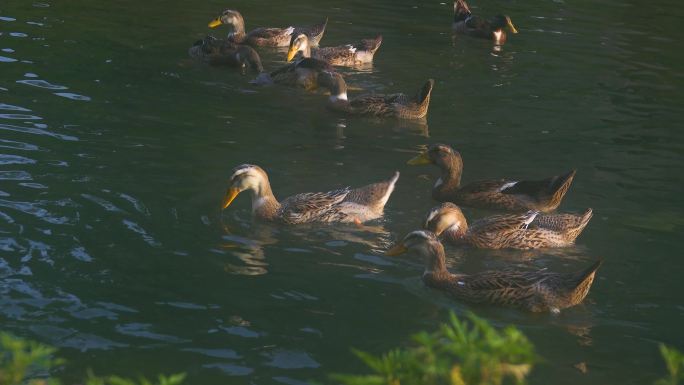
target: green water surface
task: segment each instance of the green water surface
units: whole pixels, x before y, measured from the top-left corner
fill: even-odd
[[[450,36],[452,3],[396,1],[105,1],[6,0],[0,3],[0,318],[3,330],[59,347],[69,363],[59,375],[74,383],[91,367],[99,374],[151,375],[185,371],[191,384],[302,384],[334,372],[360,372],[366,369],[350,352],[350,346],[378,353],[408,343],[409,334],[435,328],[451,309],[460,314],[470,310],[499,326],[515,324],[529,336],[545,359],[532,373],[532,384],[648,384],[665,371],[656,347],[661,341],[684,349],[684,262],[682,251],[684,174],[683,65],[680,34],[683,9],[679,1],[551,0],[472,1],[473,10],[484,15],[508,13],[520,31],[499,51],[488,42]],[[560,209],[572,211],[594,210],[594,217],[574,248],[537,252],[449,250],[450,267],[469,273],[498,268],[577,270],[602,257],[605,262],[585,303],[555,316],[458,303],[422,286],[422,262],[411,257],[392,259],[380,254],[390,243],[419,226],[422,216],[433,204],[429,195],[437,169],[404,165],[424,145],[437,142],[450,143],[464,155],[466,181],[484,178],[541,178],[577,168],[578,174]],[[254,76],[236,70],[207,67],[187,59],[187,47],[210,31],[206,24],[226,6],[241,10],[249,27],[311,24],[331,18],[322,45],[342,44],[381,34],[385,37],[372,68],[343,70],[350,85],[368,91],[414,93],[428,77],[437,80],[426,122],[348,118],[325,110],[325,95],[278,87],[259,88],[248,84]],[[384,218],[363,231],[352,226],[309,226],[286,228],[251,222],[249,196],[240,196],[225,213],[219,207],[232,167],[249,161],[268,170],[276,196],[362,185],[402,172]],[[259,50],[267,70],[283,64],[284,51]],[[486,212],[466,209],[467,217],[477,218]],[[572,366],[587,363],[586,375]]]

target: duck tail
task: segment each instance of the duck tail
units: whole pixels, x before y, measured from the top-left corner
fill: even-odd
[[[373,39],[363,39],[362,42],[361,46],[361,50],[369,52],[370,54],[374,54],[379,48],[381,44],[383,39],[382,35],[378,35]]]
[[[397,170],[395,173],[390,179],[358,188],[352,190],[344,200],[348,202],[352,202],[370,207],[373,210],[377,212],[382,212],[386,204],[394,190],[396,183],[399,178],[400,174]]]
[[[454,22],[461,22],[466,20],[471,14],[471,12],[465,0],[454,0]]]
[[[317,47],[324,34],[329,20],[327,15],[325,19],[322,23],[312,26],[309,33],[310,44]]]
[[[588,294],[594,280],[596,272],[602,264],[604,260],[600,259],[586,269],[575,274],[571,282],[572,286],[569,295],[573,305],[578,304],[583,301]]]
[[[563,175],[557,176],[552,178],[550,183],[546,192],[550,198],[550,210],[557,208],[566,193],[571,185],[576,173],[576,170],[572,170],[567,173]]]
[[[570,242],[574,242],[575,239],[580,235],[591,219],[593,215],[593,212],[591,208],[588,208],[577,220],[572,227],[571,225],[566,229],[565,234],[567,238]]]
[[[431,95],[434,85],[434,79],[429,79],[423,86],[419,92],[417,96],[416,101],[419,106],[420,116],[417,117],[421,118],[427,114],[429,106]]]

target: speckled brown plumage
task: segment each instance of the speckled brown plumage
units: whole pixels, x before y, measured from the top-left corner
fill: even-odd
[[[382,94],[375,94],[363,95],[352,98],[348,98],[346,84],[341,76],[335,73],[322,73],[319,77],[319,84],[323,87],[328,87],[331,93],[330,106],[332,109],[352,115],[369,115],[381,117],[393,117],[405,119],[419,119],[426,116],[429,108],[431,94],[435,81],[430,78],[413,98],[401,93],[384,95]]]
[[[327,62],[335,66],[354,66],[364,64],[372,63],[375,52],[378,50],[382,42],[382,36],[378,36],[374,39],[365,39],[355,44],[349,44],[331,47],[314,48],[306,34],[293,35],[288,54],[288,60],[290,60],[298,53],[305,57],[313,57]]]
[[[435,235],[428,231],[415,231],[410,233],[396,246],[388,251],[388,255],[395,255],[407,251],[415,252],[424,257],[426,261],[426,267],[423,277],[424,284],[445,293],[456,299],[474,303],[482,303],[516,307],[535,312],[556,311],[580,304],[587,295],[594,280],[595,274],[602,262],[598,261],[586,269],[579,272],[562,274],[542,270],[525,272],[521,271],[486,271],[471,275],[450,273],[446,268],[444,248]]]
[[[278,202],[272,192],[268,177],[264,170],[257,166],[245,164],[235,168],[231,177],[229,192],[230,196],[224,208],[228,206],[239,192],[247,190],[252,191],[252,211],[257,218],[270,221],[276,221],[288,224],[295,224],[315,222],[351,222],[360,223],[381,217],[386,203],[393,191],[399,176],[398,171],[391,179],[354,189],[344,188],[326,192],[303,193],[294,195]]]
[[[531,249],[553,247],[564,247],[572,245],[592,217],[592,210],[588,209],[582,214],[541,214],[536,211],[531,211],[521,214],[507,214],[490,216],[475,221],[469,226],[461,210],[454,203],[447,202],[439,205],[430,210],[424,222],[423,228],[436,234],[445,241],[456,244],[464,244],[479,248],[502,249],[500,248]]]
[[[232,26],[233,30],[228,36],[229,40],[235,43],[244,44],[248,44],[254,46],[277,47],[288,47],[293,33],[306,33],[312,38],[312,44],[317,45],[324,33],[327,23],[327,18],[323,23],[315,25],[309,28],[305,27],[265,28],[258,28],[249,32],[245,32],[245,25],[243,16],[238,11],[227,9],[220,16],[209,23],[210,28],[214,28],[220,25],[228,25]]]
[[[426,164],[434,164],[440,168],[441,176],[435,184],[432,191],[432,198],[441,202],[452,202],[461,206],[519,211],[536,210],[542,212],[548,212],[556,209],[573,181],[576,171],[572,170],[565,174],[535,181],[518,181],[507,179],[475,181],[462,186],[461,181],[463,162],[460,154],[447,145],[441,144],[434,144],[429,146],[428,150],[408,162],[413,165]]]
[[[287,64],[268,74],[270,81],[278,84],[296,87],[300,87],[309,90],[314,90],[320,86],[319,79],[319,75],[323,72],[335,72],[334,68],[327,62],[313,58],[305,58],[300,56],[292,63]]]

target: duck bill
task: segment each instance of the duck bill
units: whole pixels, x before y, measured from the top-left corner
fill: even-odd
[[[226,209],[240,192],[241,191],[237,188],[233,187],[229,188],[223,200],[222,205],[222,209]]]
[[[409,165],[426,165],[431,164],[431,162],[428,156],[427,152],[424,152],[411,159],[406,163]]]
[[[510,18],[511,17],[506,17],[507,25],[512,33],[517,35],[518,31],[513,24]]]
[[[287,60],[288,62],[292,60],[296,55],[298,51],[294,46],[290,48],[287,55]]]
[[[387,250],[385,253],[386,256],[397,256],[403,254],[408,250],[404,244],[400,243]]]
[[[221,18],[219,18],[212,20],[208,25],[208,27],[213,28],[215,28],[223,24],[222,23],[220,19]]]

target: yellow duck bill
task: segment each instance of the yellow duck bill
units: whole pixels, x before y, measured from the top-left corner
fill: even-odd
[[[237,188],[231,187],[233,188],[229,188],[223,200],[222,207],[222,209],[226,209],[240,192],[241,191]]]
[[[296,55],[298,51],[295,47],[291,47],[288,52],[287,57],[287,62],[292,61],[292,60]]]
[[[214,28],[219,26],[222,25],[220,18],[218,18],[213,20],[207,25],[211,28]]]
[[[510,30],[513,34],[517,34],[518,32],[518,31],[513,24],[510,18],[511,17],[506,17],[507,24],[510,29]]]
[[[409,165],[426,165],[431,164],[431,161],[428,156],[427,152],[424,152],[411,159],[406,163]]]
[[[386,257],[387,256],[396,256],[400,255],[404,253],[408,250],[404,244],[403,243],[399,243],[394,246],[385,252]]]

